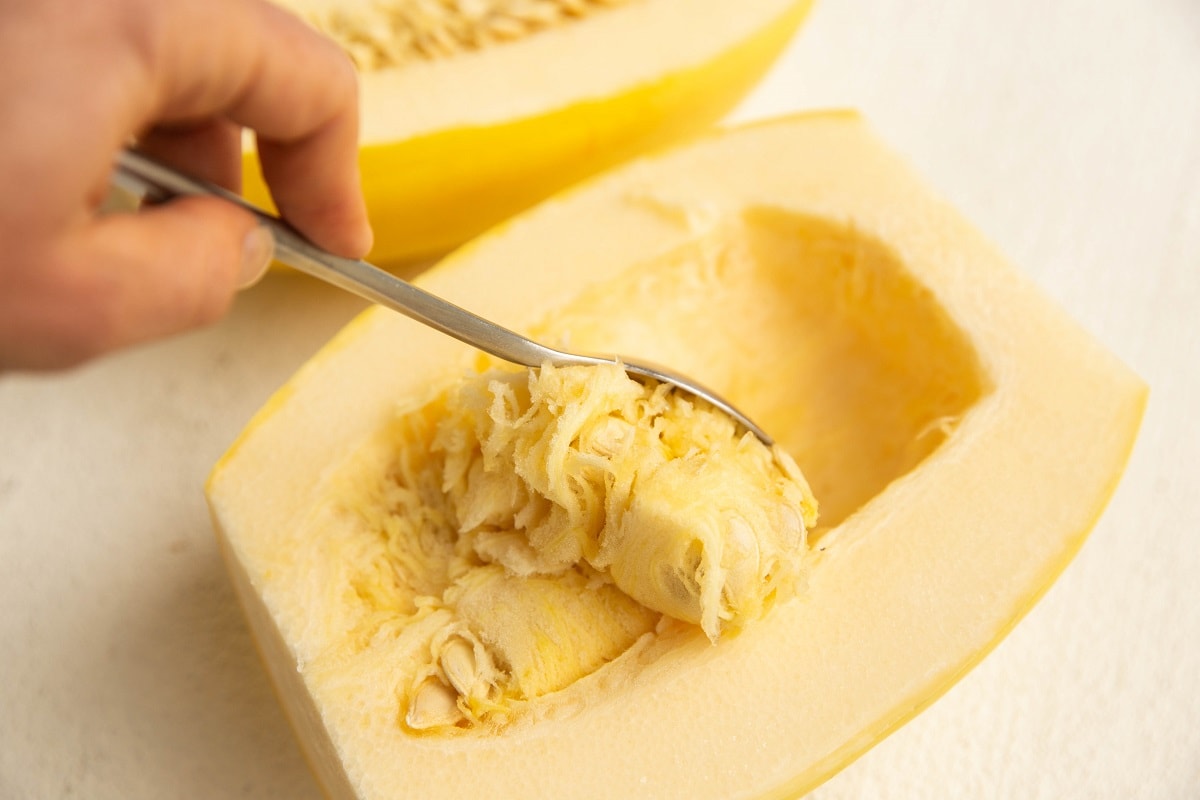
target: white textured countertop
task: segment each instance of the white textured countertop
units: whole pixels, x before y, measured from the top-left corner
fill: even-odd
[[[736,115],[740,120],[825,105],[860,107],[887,141],[1034,279],[1150,383],[1152,400],[1127,475],[1087,546],[1046,597],[1002,645],[943,699],[817,791],[816,798],[1200,798],[1200,235],[1200,4],[1196,0],[935,2],[824,0],[777,69]],[[359,302],[300,277],[274,276],[239,299],[231,318],[210,330],[104,360],[66,375],[0,378],[0,799],[319,798],[259,663],[215,548],[200,487],[209,468],[270,392],[361,306]]]

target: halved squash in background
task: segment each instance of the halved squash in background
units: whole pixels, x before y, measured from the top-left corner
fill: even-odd
[[[808,588],[739,635],[712,646],[698,629],[668,625],[576,683],[541,699],[529,724],[452,736],[421,736],[403,728],[389,643],[352,641],[347,613],[361,599],[347,579],[355,552],[352,532],[330,524],[348,465],[393,423],[398,408],[415,405],[465,372],[476,357],[464,346],[385,310],[369,310],[332,341],[259,413],[212,474],[207,491],[222,548],[264,657],[317,776],[333,798],[450,797],[794,797],[817,785],[937,698],[984,656],[1032,606],[1076,553],[1115,488],[1135,437],[1146,396],[1144,384],[1014,270],[951,209],[939,201],[850,112],[799,116],[715,135],[676,152],[633,164],[545,204],[461,250],[418,280],[426,288],[511,327],[583,350],[624,352],[676,367],[708,383],[750,413],[798,460],[821,504],[821,522],[810,538]]]
[[[601,169],[703,129],[726,113],[763,75],[805,17],[812,0],[460,0],[428,3],[415,0],[278,0],[339,41],[358,62],[361,78],[363,188],[376,236],[372,259],[392,265],[441,254],[547,195]],[[245,195],[261,205],[271,204],[250,145],[244,157]]]

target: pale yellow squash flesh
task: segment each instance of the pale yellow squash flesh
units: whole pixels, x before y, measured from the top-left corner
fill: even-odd
[[[361,76],[362,138],[360,157],[364,193],[377,236],[371,259],[393,267],[443,253],[559,189],[631,157],[701,131],[725,114],[763,75],[805,18],[812,0],[635,0],[561,27],[538,32],[525,39],[447,59],[366,73]],[[251,144],[244,155],[244,194],[256,203],[271,205]]]
[[[933,196],[853,113],[797,116],[722,134],[600,178],[497,229],[420,278],[425,287],[511,327],[579,348],[619,351],[672,365],[709,383],[759,420],[799,462],[822,505],[806,591],[736,637],[713,646],[697,631],[675,626],[559,693],[538,721],[498,735],[419,737],[400,729],[386,650],[330,659],[342,647],[327,601],[338,572],[315,535],[338,466],[385,428],[400,406],[415,404],[461,374],[475,357],[466,347],[386,311],[370,310],[341,333],[276,395],[215,469],[207,488],[219,539],[263,654],[317,777],[333,798],[446,797],[791,797],[813,788],[935,699],[983,657],[1036,601],[1077,551],[1114,488],[1134,440],[1147,393],[1142,382],[1009,266],[955,212]]]

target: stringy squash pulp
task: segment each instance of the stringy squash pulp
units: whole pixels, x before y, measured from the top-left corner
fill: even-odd
[[[329,497],[325,557],[340,565],[339,585],[354,589],[337,608],[352,649],[387,650],[400,688],[399,712],[406,728],[456,734],[485,724],[492,733],[525,716],[542,714],[549,701],[530,704],[585,677],[628,651],[668,617],[698,626],[711,641],[760,617],[776,602],[794,595],[800,577],[806,530],[816,520],[815,500],[788,454],[738,430],[726,415],[658,386],[633,381],[618,366],[555,368],[548,365],[537,371],[491,370],[458,384],[432,402],[399,415],[391,431],[337,474]]]
[[[339,42],[359,65],[362,122],[360,158],[364,193],[376,235],[373,261],[396,264],[442,253],[560,188],[632,156],[701,131],[725,114],[760,78],[786,45],[808,11],[811,0],[455,0],[276,0]],[[258,170],[252,141],[247,143],[244,165],[246,197],[268,206],[270,198]]]
[[[629,166],[540,207],[465,248],[419,279],[426,288],[509,326],[579,350],[619,352],[674,366],[715,388],[756,419],[801,467],[821,510],[813,528],[804,479],[772,459],[757,486],[793,488],[759,495],[755,506],[803,517],[797,596],[762,605],[738,634],[710,641],[702,613],[663,613],[633,596],[671,556],[649,553],[623,589],[612,562],[588,563],[589,535],[576,540],[584,557],[555,578],[521,571],[539,558],[518,538],[494,530],[472,540],[468,560],[490,561],[450,601],[478,592],[476,602],[442,604],[404,629],[373,616],[388,605],[370,586],[435,595],[404,581],[362,513],[391,474],[417,475],[439,451],[436,429],[475,430],[481,459],[490,423],[457,423],[448,399],[464,376],[491,369],[465,346],[380,308],[367,312],[330,343],[263,409],[214,471],[207,489],[219,537],[257,639],[316,774],[332,798],[447,797],[793,797],[815,786],[936,698],[989,651],[1041,595],[1078,549],[1121,475],[1146,399],[1142,383],[1009,266],[949,208],[934,198],[851,113],[801,116],[720,134],[662,157]],[[414,674],[411,633],[427,623],[439,657]],[[662,491],[667,509],[720,497],[711,483],[695,481],[693,492]],[[466,409],[530,383],[500,372]],[[479,634],[495,609],[508,609],[505,637]],[[701,513],[653,515],[703,527]],[[567,672],[543,652],[579,654]],[[447,496],[445,457],[431,496]],[[411,718],[426,678],[435,686]],[[718,452],[740,441],[716,436]],[[470,458],[449,473],[471,474]],[[484,700],[502,699],[493,718]]]

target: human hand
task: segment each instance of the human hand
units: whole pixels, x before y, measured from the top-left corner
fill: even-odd
[[[335,46],[286,13],[260,0],[0,0],[0,305],[0,368],[63,368],[107,351],[214,321],[225,313],[237,289],[256,280],[270,262],[271,239],[248,212],[211,197],[183,197],[130,214],[96,214],[106,195],[115,154],[135,136],[140,149],[196,177],[234,189],[240,188],[241,126],[255,130],[264,175],[282,216],[322,247],[349,257],[363,256],[372,242],[357,175],[357,83],[350,62]]]

